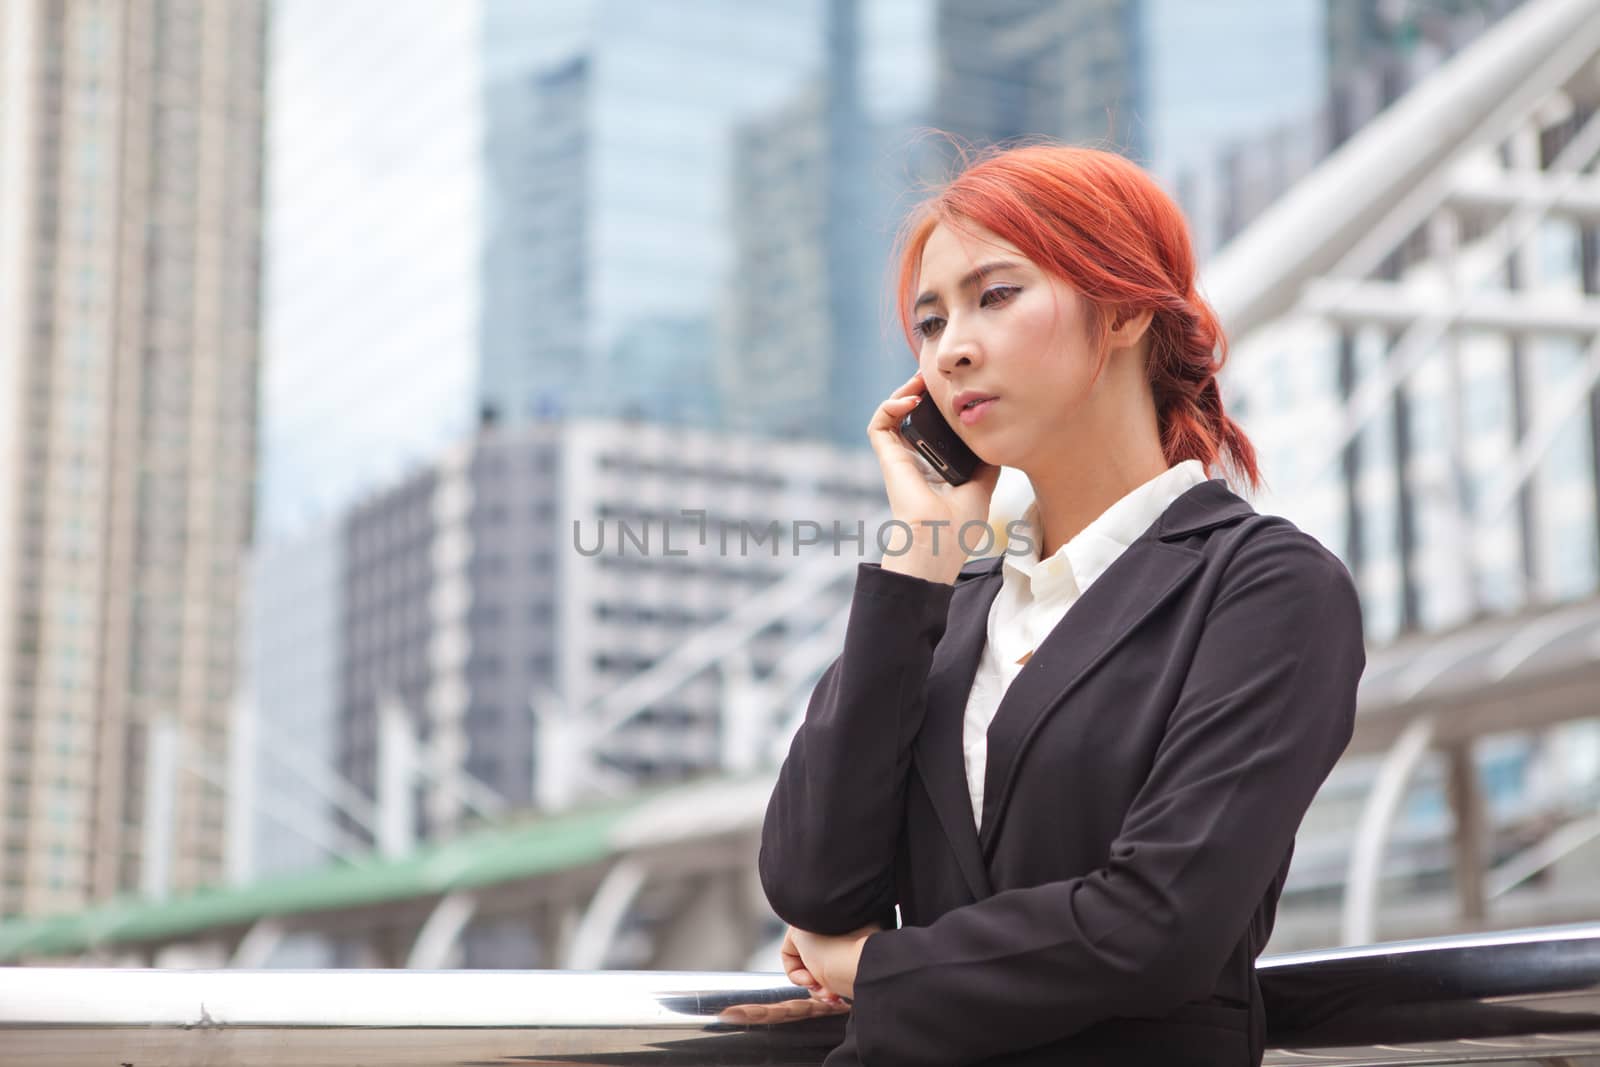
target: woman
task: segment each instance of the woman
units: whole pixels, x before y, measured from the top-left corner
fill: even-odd
[[[780,774],[764,824],[759,870],[773,910],[791,926],[783,954],[789,978],[828,1002],[852,999],[846,1038],[827,1063],[1258,1064],[1263,1054],[1264,1015],[1253,963],[1269,935],[1300,818],[1349,739],[1364,654],[1356,591],[1339,559],[1285,519],[1261,515],[1206,470],[1224,464],[1252,488],[1259,483],[1252,446],[1224,412],[1216,378],[1223,342],[1215,315],[1196,292],[1193,255],[1180,211],[1142,170],[1113,154],[1078,148],[1030,145],[973,163],[915,216],[900,253],[899,305],[920,369],[878,408],[868,427],[894,516],[915,531],[906,551],[859,567],[843,652],[821,678]],[[986,465],[960,488],[929,481],[896,429],[916,403],[933,403]],[[966,563],[955,532],[986,519],[999,465],[1024,471],[1037,498],[1004,555]]]

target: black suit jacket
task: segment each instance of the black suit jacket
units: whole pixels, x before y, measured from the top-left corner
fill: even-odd
[[[952,586],[860,565],[843,651],[818,683],[779,777],[765,817],[759,865],[765,891],[777,916],[802,929],[838,935],[901,914],[902,926],[869,936],[862,952],[846,1039],[827,1064],[1083,1063],[1244,1065],[1261,1061],[1265,1021],[1253,963],[1268,938],[1299,820],[1350,737],[1364,652],[1359,606],[1351,577],[1337,557],[1285,519],[1258,514],[1217,479],[1188,490],[1091,585],[1040,645],[1005,694],[989,729],[982,828],[975,831],[961,748],[964,708],[984,643],[989,607],[1002,581],[999,556],[969,563]]]

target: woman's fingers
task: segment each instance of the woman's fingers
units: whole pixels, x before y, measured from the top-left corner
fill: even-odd
[[[923,467],[915,453],[900,432],[900,423],[917,405],[933,402],[919,371],[878,406],[868,426],[868,439],[880,464],[892,514],[903,521],[926,520],[949,521],[950,505],[943,497],[948,487],[928,468]]]
[[[808,935],[791,927],[787,928],[780,952],[785,974],[792,983],[807,989],[814,1000],[830,1008],[845,1009],[846,1005],[842,998],[824,985],[804,961],[801,946]]]
[[[874,435],[890,432],[898,442],[898,428],[900,420],[920,402],[927,402],[926,386],[919,371],[893,392],[875,411],[868,425],[869,439],[873,439]]]
[[[813,997],[808,999],[793,999],[773,1004],[746,1004],[729,1006],[719,1013],[719,1022],[739,1025],[770,1025],[837,1014],[849,1009],[842,1001],[831,1003]]]
[[[958,487],[950,486],[910,445],[900,432],[900,421],[919,403],[935,403],[918,375],[882,404],[869,425],[869,439],[880,465],[891,514],[918,535],[928,536],[926,527],[944,529],[934,542],[939,551],[966,554],[956,539],[959,531],[972,521],[986,521],[1000,468],[982,462],[969,481]],[[888,539],[899,546],[905,539],[905,532],[892,532]]]
[[[892,393],[890,397],[898,397],[925,392],[926,384],[922,376],[920,369]]]
[[[814,991],[820,988],[820,984],[805,965],[795,941],[793,928],[791,926],[786,932],[780,951],[783,970],[790,981],[794,984]]]
[[[928,390],[920,370],[891,393],[885,404],[895,403],[903,412],[913,406],[909,401],[914,397],[924,396]],[[881,410],[884,405],[879,405]]]

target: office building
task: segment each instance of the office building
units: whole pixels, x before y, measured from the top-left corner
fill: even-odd
[[[873,523],[884,506],[881,476],[870,451],[642,423],[568,418],[489,428],[387,489],[370,494],[325,532],[259,558],[254,650],[258,872],[304,865],[330,853],[453,835],[481,820],[747,766],[726,715],[732,682],[716,667],[689,669],[658,696],[625,708],[612,704],[619,690],[811,560],[828,555],[838,565],[835,577],[783,619],[750,636],[748,671],[769,680],[797,641],[846,608],[854,560],[877,558]],[[553,715],[576,743],[550,780],[544,718]],[[791,709],[796,691],[784,693],[775,714]],[[400,788],[385,775],[405,761]],[[780,728],[774,720],[755,732],[766,737]],[[864,542],[849,539],[866,522]]]
[[[259,2],[128,4],[18,0],[0,6],[0,424],[8,438],[0,453],[0,883],[0,914],[56,912],[139,889],[156,892],[213,881],[222,874],[229,709],[235,694],[241,564],[251,532],[255,456],[265,4]]]
[[[1230,133],[1221,142],[1181,160],[1175,186],[1204,255],[1228,242],[1290,186],[1310,172],[1321,159],[1521,2],[1517,0],[1426,0],[1392,5],[1374,0],[1328,0],[1321,13],[1326,79],[1324,98],[1313,105],[1301,100],[1300,111],[1280,111],[1268,126]],[[1244,55],[1264,55],[1265,49],[1248,49]]]
[[[938,5],[939,80],[934,116],[936,124],[978,145],[1045,136],[1120,151],[1168,179],[1225,140],[1313,111],[1322,90],[1317,11],[1311,0],[1273,3],[1263,0],[1201,5],[1169,0],[1096,0],[1067,4],[1043,0],[1012,0],[999,4],[944,0]]]
[[[936,146],[916,132],[926,120],[932,86],[933,7],[918,0],[863,6],[851,0],[833,0],[827,8],[823,73],[775,108],[741,123],[735,131],[729,198],[735,265],[727,279],[718,339],[717,392],[723,399],[723,424],[735,432],[790,439],[820,438],[847,447],[865,447],[865,428],[875,408],[916,369],[892,308],[889,259],[896,228],[919,191],[918,184],[938,177]]]
[[[482,368],[477,388],[480,408],[509,423],[559,413],[606,417],[633,416],[669,424],[715,426],[720,420],[714,380],[716,316],[734,262],[729,200],[731,132],[737,123],[786,102],[817,76],[823,62],[822,4],[813,2],[758,6],[720,0],[684,6],[604,0],[557,9],[509,0],[485,0],[483,45],[487,107]]]
[[[1411,0],[1405,3],[1387,3],[1382,0],[1326,0],[1325,10],[1329,141],[1335,146],[1344,142],[1360,127],[1523,1],[1519,0]]]

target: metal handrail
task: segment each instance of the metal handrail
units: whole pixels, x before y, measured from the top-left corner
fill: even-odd
[[[375,1062],[422,1067],[505,1062],[816,1064],[840,1038],[844,1019],[773,974],[639,972],[199,971],[0,968],[0,1063],[333,1066]],[[1261,960],[1257,970],[1268,1012],[1268,1064],[1564,1063],[1600,1052],[1600,923],[1285,955]]]

